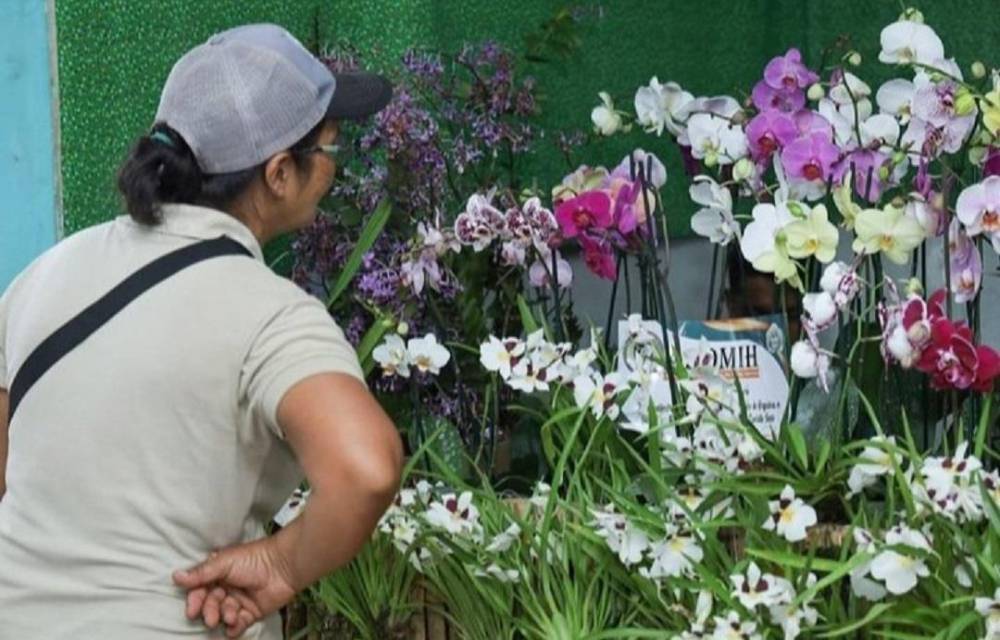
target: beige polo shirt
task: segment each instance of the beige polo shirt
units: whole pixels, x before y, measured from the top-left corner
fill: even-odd
[[[355,353],[322,304],[267,268],[256,240],[244,225],[224,213],[192,205],[165,206],[163,224],[148,229],[125,217],[72,235],[35,261],[0,297],[0,388],[8,389],[16,372],[37,344],[68,320],[143,265],[172,250],[197,241],[226,235],[245,245],[255,256],[220,256],[187,268],[149,290],[53,367],[26,394],[11,425],[6,494],[0,502],[0,640],[99,638],[103,640],[222,637],[184,618],[184,593],[172,584],[170,573],[203,560],[214,549],[262,537],[264,526],[303,477],[281,433],[274,414],[285,391],[304,378],[322,372],[342,372],[364,379]],[[276,616],[246,632],[246,638],[281,639],[279,620]]]

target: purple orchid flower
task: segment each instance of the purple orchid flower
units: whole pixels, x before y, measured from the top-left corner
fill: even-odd
[[[975,244],[969,237],[957,218],[953,218],[949,230],[950,268],[952,281],[951,288],[956,303],[964,303],[974,299],[978,293],[981,285],[983,269],[981,256]]]
[[[783,147],[795,139],[798,135],[798,130],[792,117],[786,113],[774,110],[768,110],[759,114],[748,123],[746,133],[752,158],[759,163],[767,160],[777,150]]]
[[[775,110],[792,113],[805,107],[806,99],[804,92],[797,88],[783,88],[777,89],[769,85],[765,80],[761,80],[754,86],[751,96],[754,106],[761,111]]]
[[[800,50],[791,47],[784,56],[774,57],[766,66],[764,72],[764,79],[768,85],[775,89],[788,89],[792,88],[805,89],[811,84],[817,82],[819,78],[817,74],[806,67],[802,62]]]
[[[871,203],[878,202],[886,185],[879,174],[881,168],[889,159],[887,155],[879,151],[870,149],[856,149],[835,164],[834,179],[840,181],[849,169],[853,172],[854,184],[856,194]],[[872,185],[867,184],[870,176]]]
[[[825,181],[829,179],[832,174],[833,167],[840,157],[840,150],[822,133],[814,133],[808,136],[799,137],[784,148],[781,154],[782,165],[789,176],[810,181],[820,180]]]

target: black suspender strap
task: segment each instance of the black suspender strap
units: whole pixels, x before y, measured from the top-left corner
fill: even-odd
[[[83,342],[126,306],[152,287],[187,267],[210,258],[229,255],[253,256],[248,249],[238,242],[225,236],[214,239],[197,242],[159,257],[135,272],[95,302],[68,321],[36,347],[17,372],[9,389],[8,425],[12,419],[21,401],[30,388],[60,359]]]

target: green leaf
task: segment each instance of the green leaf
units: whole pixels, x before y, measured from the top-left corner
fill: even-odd
[[[813,569],[820,572],[829,573],[836,571],[844,566],[844,562],[820,558],[810,558],[785,552],[771,550],[746,548],[747,555],[788,567],[799,569]]]
[[[819,638],[834,638],[850,634],[872,622],[886,611],[893,607],[895,603],[883,603],[874,605],[864,617],[846,626],[838,628],[837,630],[821,634],[817,634]]]
[[[526,301],[521,294],[518,294],[516,299],[522,322],[527,335],[538,330],[539,326]]]
[[[379,236],[391,213],[392,209],[389,200],[383,200],[377,207],[360,234],[358,241],[344,265],[331,289],[327,302],[327,309],[332,307],[350,284],[361,265],[364,254],[369,251]]]
[[[808,453],[805,439],[801,429],[796,423],[787,423],[784,428],[788,442],[802,469],[808,471]]]
[[[848,562],[840,563],[839,567],[823,578],[811,587],[798,595],[792,605],[794,607],[800,607],[802,603],[811,601],[819,592],[840,580],[846,575],[865,562],[869,561],[872,557],[870,553],[861,552],[852,557]]]
[[[980,417],[975,436],[974,455],[978,458],[982,459],[990,423],[991,412],[994,394],[987,392],[985,402],[982,408]]]
[[[370,374],[375,365],[375,360],[371,357],[373,351],[384,335],[388,330],[391,323],[387,322],[383,319],[377,319],[375,323],[370,327],[362,338],[356,351],[364,372],[366,376]]]

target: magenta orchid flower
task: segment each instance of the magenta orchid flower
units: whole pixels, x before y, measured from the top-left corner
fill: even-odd
[[[789,114],[774,110],[768,110],[759,114],[748,123],[746,130],[750,152],[754,161],[759,163],[768,159],[776,151],[794,140],[799,134],[794,120]]]
[[[822,133],[814,133],[806,137],[800,137],[793,141],[784,148],[781,154],[782,164],[789,177],[811,181],[821,180],[826,182],[832,174],[833,165],[840,159],[839,149]]]
[[[804,107],[806,102],[806,97],[803,91],[797,88],[783,88],[777,89],[771,86],[766,81],[760,80],[753,88],[751,98],[754,105],[760,112],[775,110],[790,113],[796,112]]]
[[[764,72],[764,80],[771,87],[775,89],[789,89],[793,88],[804,89],[813,83],[817,82],[819,78],[817,74],[806,67],[802,62],[800,50],[791,47],[784,56],[774,57],[766,66]]]
[[[584,251],[584,258],[586,266],[597,276],[612,281],[617,278],[617,272],[613,247],[607,240],[591,238],[585,235],[580,235],[580,243]]]
[[[593,190],[584,192],[568,200],[559,203],[556,210],[556,218],[565,237],[572,238],[589,229],[593,228],[604,229],[609,227],[613,221],[612,202],[610,196],[604,191]]]
[[[981,284],[983,270],[982,259],[974,243],[969,237],[957,218],[952,220],[949,230],[949,250],[951,278],[951,289],[957,303],[964,303],[973,300],[979,292]]]

